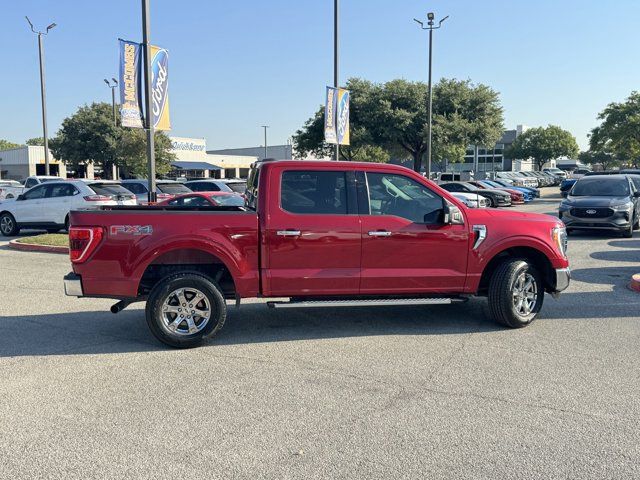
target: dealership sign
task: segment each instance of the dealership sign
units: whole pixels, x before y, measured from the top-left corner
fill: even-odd
[[[349,91],[341,88],[326,87],[325,118],[324,130],[326,143],[346,145],[350,145],[350,133],[349,116],[350,96]]]
[[[135,42],[120,40],[120,102],[121,120],[122,126],[128,127],[143,128],[142,87],[141,83],[142,73],[142,63],[141,59],[142,45]],[[154,46],[150,46],[151,62],[151,95],[153,127],[159,130],[170,130],[169,104],[168,93],[168,50]]]

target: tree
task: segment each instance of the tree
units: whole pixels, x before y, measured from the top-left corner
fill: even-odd
[[[590,150],[596,152],[608,152],[618,159],[623,164],[630,164],[636,168],[640,162],[640,93],[634,91],[623,103],[611,103],[596,117],[602,122],[590,132]]]
[[[1,139],[0,140],[0,151],[5,150],[16,148],[20,146],[20,145],[7,140]]]
[[[621,163],[612,153],[600,150],[596,151],[588,150],[590,151],[584,151],[579,153],[578,158],[582,163],[590,165],[601,165],[603,170],[607,170],[611,169],[615,167],[619,167]]]
[[[123,168],[128,175],[144,175],[147,170],[145,130],[127,128],[114,125],[111,105],[106,103],[94,103],[79,108],[77,112],[64,120],[56,137],[49,142],[50,149],[55,157],[74,167],[88,163],[93,163],[102,169],[104,175],[109,175],[114,164]],[[156,132],[155,137],[156,168],[158,175],[170,171],[170,162],[176,157],[170,151],[170,141],[163,132]]]
[[[389,153],[382,147],[375,144],[368,127],[370,120],[369,116],[370,108],[369,102],[371,101],[375,87],[371,82],[356,78],[348,79],[346,87],[350,93],[350,145],[341,145],[340,150],[341,160],[384,162],[388,161],[390,157]],[[306,121],[303,127],[294,134],[293,139],[295,149],[297,154],[303,156],[310,154],[320,157],[333,157],[334,145],[324,143],[324,106],[321,106],[311,118]]]
[[[403,159],[408,157],[413,159],[414,169],[420,172],[423,157],[427,147],[427,84],[400,79],[381,84],[374,84],[365,80],[354,78],[347,81],[347,87],[351,92],[351,122],[352,144],[350,149],[342,148],[343,158],[373,161],[387,161],[392,156]],[[475,85],[468,81],[448,80],[444,79],[434,86],[433,111],[433,161],[463,161],[466,148],[469,144],[493,145],[499,139],[503,129],[503,116],[497,93],[485,85]],[[317,154],[330,154],[331,148],[324,145],[323,130],[324,112],[321,107],[316,113],[294,137],[297,151],[310,152]]]
[[[44,138],[42,137],[35,137],[27,140],[26,140],[25,144],[31,146],[44,146]]]
[[[505,152],[510,158],[519,159],[532,159],[540,171],[546,162],[562,156],[573,157],[578,155],[579,149],[575,137],[569,132],[557,126],[550,125],[547,127],[538,127],[529,129],[516,138],[516,139],[509,149]]]

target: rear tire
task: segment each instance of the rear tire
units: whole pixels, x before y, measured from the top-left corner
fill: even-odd
[[[4,213],[0,218],[0,233],[4,236],[15,236],[19,234],[20,230],[14,217],[9,213]]]
[[[156,338],[167,345],[177,348],[190,348],[200,345],[205,338],[215,335],[223,327],[226,317],[226,302],[218,286],[207,277],[194,273],[180,273],[166,278],[158,283],[152,290],[146,305],[146,320],[151,331]]]
[[[527,261],[523,259],[513,259],[506,261],[497,267],[492,276],[489,284],[488,299],[488,304],[490,316],[499,323],[511,328],[521,328],[531,323],[536,317],[542,306],[544,298],[544,288],[541,276],[537,269]]]

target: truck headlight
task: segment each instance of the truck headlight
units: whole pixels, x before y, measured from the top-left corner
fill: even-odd
[[[566,257],[566,255],[568,244],[568,239],[565,227],[557,226],[552,229],[551,235],[554,243],[556,245],[563,256]]]

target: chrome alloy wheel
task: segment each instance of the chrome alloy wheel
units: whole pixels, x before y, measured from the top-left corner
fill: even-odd
[[[0,220],[0,229],[5,235],[9,235],[9,233],[13,230],[14,226],[12,218],[8,215],[4,215]]]
[[[516,311],[519,315],[526,316],[532,313],[537,303],[538,295],[537,285],[534,276],[526,272],[524,272],[519,275],[514,283],[512,291],[513,295],[513,304]]]
[[[205,328],[211,317],[211,306],[208,298],[198,289],[185,287],[177,289],[170,293],[166,298],[162,305],[161,311],[163,327],[171,334],[186,335],[191,335],[199,332]]]

